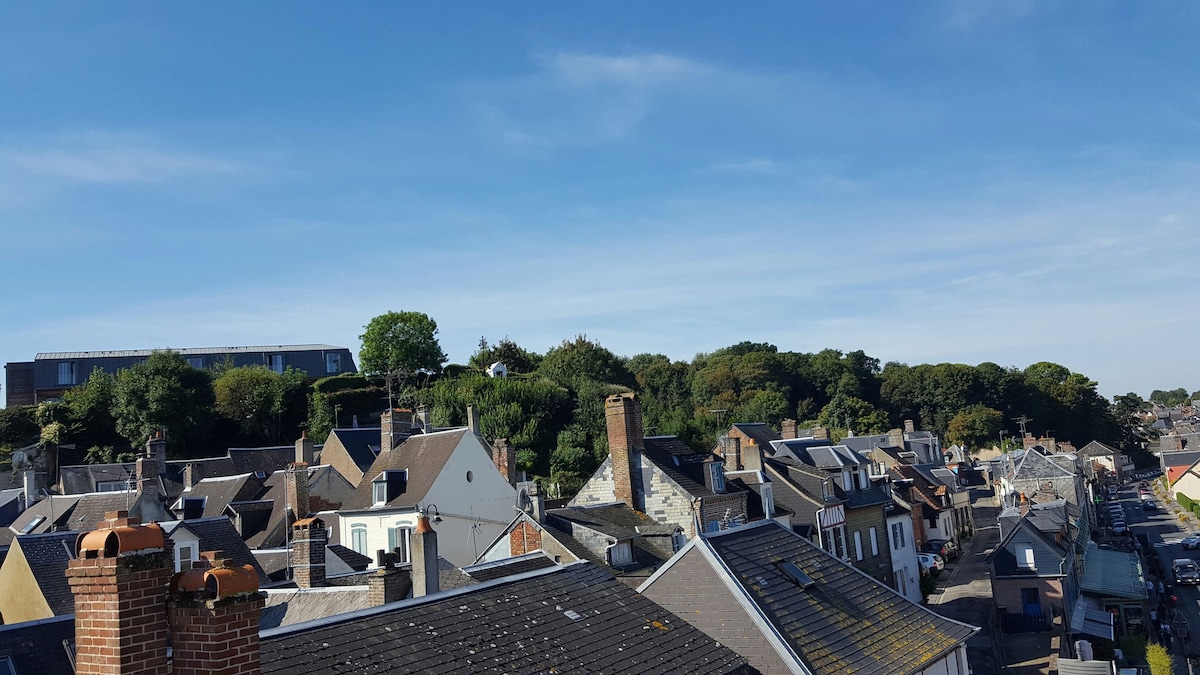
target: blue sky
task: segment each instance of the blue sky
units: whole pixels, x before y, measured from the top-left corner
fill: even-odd
[[[465,362],[482,335],[540,351],[583,332],[618,353],[661,352],[679,360],[742,340],[769,341],[786,350],[862,349],[884,361],[1026,364],[1052,360],[1099,381],[1102,394],[1200,386],[1200,360],[1192,358],[1200,321],[1196,307],[1200,162],[1200,91],[1195,48],[1200,6],[1192,3],[978,2],[763,4],[725,8],[687,3],[520,4],[316,3],[0,3],[0,361],[21,361],[49,351],[320,342],[357,348],[363,324],[386,310],[419,310],[434,317],[451,360]]]

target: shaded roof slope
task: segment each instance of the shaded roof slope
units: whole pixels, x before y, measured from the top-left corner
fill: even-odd
[[[259,585],[266,585],[270,581],[265,571],[228,518],[224,516],[217,516],[162,525],[171,537],[181,529],[187,529],[197,537],[201,551],[222,551],[227,559],[236,565],[249,565],[254,568],[259,577]]]
[[[74,673],[74,666],[64,643],[69,644],[73,653],[75,640],[75,623],[72,615],[34,621],[24,622],[7,626],[0,626],[0,659],[9,658],[20,675],[60,675]]]
[[[376,673],[447,673],[618,672],[699,674],[751,672],[744,659],[669,612],[632,591],[592,564],[580,563],[502,579],[464,589],[388,605],[350,615],[263,633],[262,638],[262,674],[307,672]]]
[[[980,629],[944,618],[902,597],[892,589],[834,557],[807,540],[768,520],[764,522],[705,536],[694,541],[709,548],[727,567],[730,577],[759,608],[813,672],[819,674],[847,673],[889,675],[920,672]],[[817,583],[806,589],[795,583],[779,564],[784,561],[792,562]]]
[[[69,562],[73,557],[74,546],[81,533],[69,531],[32,535],[18,536],[12,545],[19,546],[29,566],[48,605],[55,616],[74,613],[74,599],[65,575]]]
[[[405,491],[385,504],[386,508],[415,506],[423,499],[453,452],[469,431],[464,427],[452,430],[412,436],[390,451],[381,452],[364,475],[364,479],[344,506],[348,509],[364,509],[373,506],[372,480],[385,470],[408,470],[408,476]]]
[[[704,471],[705,461],[718,458],[711,452],[697,452],[688,446],[675,436],[644,437],[643,456],[648,459],[683,489],[695,498],[716,494],[707,485]]]

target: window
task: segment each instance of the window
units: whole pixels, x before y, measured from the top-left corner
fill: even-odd
[[[351,527],[351,547],[354,551],[363,555],[370,555],[368,551],[367,534],[366,524],[353,524]]]
[[[863,560],[863,556],[861,535],[861,531],[853,531],[853,539],[855,555],[855,559],[859,561]]]
[[[1019,544],[1017,547],[1017,567],[1020,569],[1035,569],[1035,563],[1034,548],[1029,544]]]
[[[20,530],[20,534],[29,534],[44,522],[46,521],[46,517],[39,515],[33,519]]]
[[[673,552],[677,552],[685,546],[687,542],[687,537],[681,532],[675,532],[672,536],[672,542]]]
[[[386,480],[377,480],[372,482],[373,498],[374,505],[383,505],[387,503],[387,484]]]
[[[905,529],[903,523],[892,523],[892,541],[893,549],[897,550],[906,546],[905,537]]]
[[[268,364],[270,369],[275,372],[281,374],[284,372],[283,354],[273,354],[268,356]]]
[[[869,530],[869,535],[871,547],[871,556],[879,556],[879,550],[877,538],[877,532],[875,527],[871,527]]]
[[[191,356],[186,358],[188,365],[195,369],[203,369],[204,365],[203,357],[197,356]]]
[[[96,492],[118,492],[130,489],[130,484],[126,481],[101,481],[96,483]]]
[[[175,549],[175,572],[181,572],[191,569],[191,563],[197,560],[194,547],[190,544],[185,546],[180,546]]]
[[[75,362],[58,362],[57,384],[62,385],[75,385],[77,374]]]
[[[767,484],[763,484],[761,487],[761,493],[763,510],[766,518],[772,518],[774,514],[773,499],[773,489],[771,485]]]
[[[397,526],[388,529],[388,550],[397,554],[398,558],[398,562],[403,563],[410,562],[409,552],[411,529],[405,524],[398,523]]]
[[[341,364],[340,353],[333,352],[325,353],[325,358],[326,374],[335,374],[341,372]]]
[[[719,463],[712,463],[709,466],[713,492],[722,493],[725,491],[725,483],[723,471],[723,466]]]
[[[623,541],[616,544],[611,550],[611,554],[612,564],[627,564],[633,562],[632,550],[629,542]]]
[[[854,472],[850,474],[851,478],[852,489],[855,491],[861,491],[862,489],[861,476],[859,472]]]

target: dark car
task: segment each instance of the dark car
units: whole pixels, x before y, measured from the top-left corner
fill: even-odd
[[[960,550],[957,544],[951,540],[943,540],[935,539],[926,541],[922,548],[923,552],[939,554],[944,560],[956,560],[960,555]]]

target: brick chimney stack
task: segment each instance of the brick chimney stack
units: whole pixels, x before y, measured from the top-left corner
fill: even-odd
[[[302,462],[310,466],[315,463],[315,446],[311,439],[307,437],[307,432],[302,432],[302,437],[295,442],[295,462]]]
[[[830,440],[829,434],[827,429],[823,427],[814,427],[812,430],[812,435],[814,439],[819,440],[823,440],[827,441]]]
[[[76,545],[77,558],[69,561],[66,576],[75,601],[76,675],[153,675],[167,672],[167,584],[173,570],[172,547],[157,524],[142,525],[124,511],[109,512],[94,531],[81,535]]]
[[[412,586],[412,580],[410,576],[395,568],[396,554],[380,550],[377,554],[377,570],[368,577],[368,606],[377,606],[405,599]]]
[[[782,422],[782,426],[781,437],[784,439],[793,439],[797,438],[797,421],[793,419],[784,419]]]
[[[172,675],[258,675],[261,671],[261,656],[259,638],[259,624],[266,597],[259,590],[257,572],[249,565],[234,566],[219,550],[201,553],[201,558],[191,570],[182,571],[172,577],[170,599],[166,604],[173,651]],[[168,672],[164,668],[155,672]]]
[[[726,471],[741,471],[743,467],[741,438],[726,436],[723,451],[727,454],[723,458],[725,462]]]
[[[160,432],[155,432],[148,440],[146,444],[146,456],[152,458],[157,466],[155,472],[159,475],[166,475],[167,441],[164,433]]]
[[[302,462],[289,463],[285,471],[285,497],[287,506],[291,508],[296,518],[306,518],[310,512],[309,477],[309,465]]]
[[[904,433],[915,433],[915,425],[914,420],[907,419],[903,421],[904,429]]]
[[[311,588],[324,586],[326,579],[325,562],[326,558],[327,530],[323,521],[315,516],[296,521],[292,527],[292,546],[290,561],[293,568],[293,579],[298,588]]]
[[[394,448],[413,434],[414,416],[411,410],[397,408],[385,410],[381,415],[380,423],[381,429],[381,442],[380,451],[384,452]]]
[[[622,393],[608,397],[605,403],[605,411],[608,441],[612,467],[615,499],[625,503],[635,509],[640,508],[635,499],[634,483],[636,468],[635,455],[644,449],[644,439],[640,404],[635,393]]]
[[[492,454],[493,460],[500,472],[510,484],[515,486],[517,477],[516,475],[515,450],[506,438],[495,440],[492,446]]]
[[[436,594],[439,590],[437,535],[425,513],[420,513],[417,518],[417,524],[412,534],[411,548],[412,552],[412,562],[411,573],[413,597],[421,597],[427,595]]]

